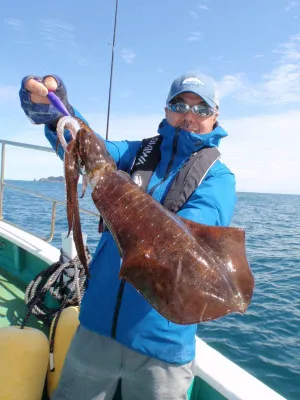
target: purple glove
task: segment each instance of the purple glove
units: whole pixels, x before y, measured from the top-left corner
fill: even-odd
[[[37,124],[44,124],[49,125],[50,130],[56,130],[56,125],[58,120],[64,115],[56,109],[52,104],[33,103],[30,98],[30,92],[25,89],[26,84],[29,79],[34,79],[42,83],[47,76],[53,76],[57,82],[58,87],[54,93],[59,97],[67,109],[71,116],[74,116],[74,111],[72,107],[69,103],[67,97],[67,93],[66,88],[62,80],[58,76],[50,74],[44,77],[38,77],[31,75],[25,76],[22,81],[21,86],[19,93],[20,100],[21,102],[21,106],[25,113],[32,123]]]

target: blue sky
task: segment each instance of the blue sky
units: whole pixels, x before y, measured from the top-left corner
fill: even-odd
[[[229,134],[221,146],[224,162],[236,173],[238,191],[300,193],[300,1],[279,0],[249,1],[237,0],[165,1],[119,0],[119,10],[115,54],[110,135],[111,139],[134,139],[153,136],[164,114],[163,109],[170,84],[177,75],[187,71],[202,71],[212,75],[217,82],[221,99],[221,113],[219,121]],[[42,127],[32,125],[19,107],[18,90],[22,77],[31,73],[42,76],[51,73],[61,76],[67,87],[71,104],[80,110],[98,133],[105,132],[111,50],[109,43],[112,39],[115,1],[61,1],[41,2],[16,0],[1,5],[0,119],[2,128],[0,138],[47,146]],[[30,179],[62,174],[62,163],[52,154],[41,154],[31,151],[8,148],[6,159],[6,179]]]

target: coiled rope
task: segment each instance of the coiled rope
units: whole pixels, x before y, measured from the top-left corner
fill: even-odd
[[[86,284],[86,274],[78,256],[71,260],[65,255],[61,248],[61,253],[59,261],[51,265],[39,273],[29,284],[25,292],[25,302],[28,307],[28,311],[24,319],[20,328],[23,330],[31,314],[35,315],[49,327],[54,319],[52,331],[50,337],[50,370],[54,371],[53,357],[55,333],[59,317],[64,308],[71,306],[79,306],[83,296]],[[49,298],[49,295],[59,303],[58,307],[51,308],[45,305],[46,297]],[[91,256],[87,246],[85,249],[88,265],[91,260]]]

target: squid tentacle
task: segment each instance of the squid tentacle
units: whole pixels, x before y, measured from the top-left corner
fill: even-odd
[[[71,231],[73,227],[73,220],[76,204],[74,204],[74,199],[76,199],[78,195],[77,192],[77,187],[79,178],[78,165],[78,158],[76,150],[76,141],[71,141],[68,145],[67,150],[65,154],[65,161],[64,165],[65,169],[65,174],[67,205],[68,234],[69,237]]]
[[[66,189],[68,232],[68,237],[73,230],[73,236],[78,255],[79,258],[85,270],[87,276],[90,278],[90,275],[83,241],[79,210],[78,193],[77,188],[80,174],[79,173],[79,168],[80,158],[77,140],[76,142],[77,133],[80,129],[80,126],[77,120],[71,117],[63,117],[58,121],[57,128],[57,134],[58,140],[64,149],[65,151],[64,162],[64,166]],[[64,129],[69,129],[72,139],[67,145],[64,135]],[[88,182],[88,178],[84,176],[83,189],[83,196]]]

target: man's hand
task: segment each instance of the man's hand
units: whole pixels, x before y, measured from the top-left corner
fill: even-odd
[[[41,78],[29,74],[28,76],[24,77],[21,84],[21,88],[19,92],[21,106],[25,113],[32,123],[37,124],[49,124],[51,129],[55,130],[57,122],[62,115],[50,102],[47,96],[49,91],[53,91],[62,101],[68,110],[70,114],[74,116],[74,110],[68,101],[66,88],[62,80],[58,76],[50,75]]]
[[[32,78],[29,76],[30,77],[26,77],[25,89],[30,92],[29,97],[32,103],[34,103],[39,104],[37,103],[46,104],[50,104],[50,102],[47,97],[48,91],[56,91],[56,90],[58,86],[56,79],[52,76],[48,76],[42,80],[41,78]]]

